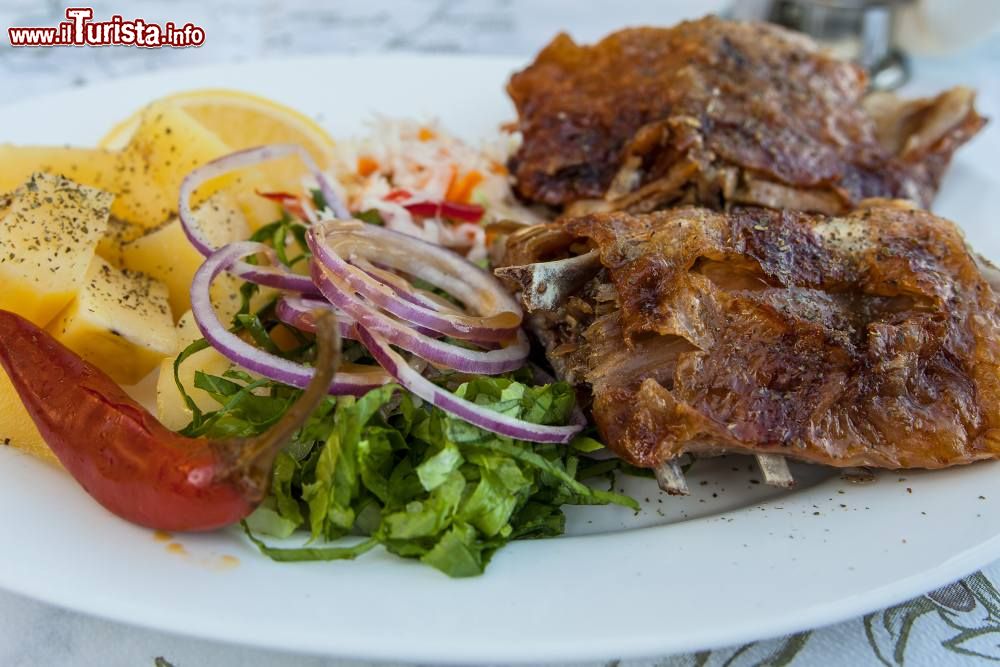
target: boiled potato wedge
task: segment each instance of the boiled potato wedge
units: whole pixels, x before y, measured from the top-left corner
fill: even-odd
[[[179,189],[184,177],[195,168],[230,152],[228,146],[181,109],[170,105],[152,104],[144,111],[139,125],[120,155],[116,175],[116,189],[119,194],[112,208],[112,213],[116,218],[150,229],[158,227],[176,213]],[[193,204],[198,204],[217,190],[233,180],[233,176],[223,176],[207,183],[194,193]]]
[[[134,384],[155,368],[163,358],[174,353],[177,346],[177,337],[169,307],[167,289],[163,284],[142,274],[116,268],[101,257],[94,256],[75,299],[47,328],[54,337],[86,360],[99,367],[120,384]]]
[[[187,311],[179,319],[175,328],[178,346],[176,355],[165,359],[161,362],[156,390],[157,417],[164,425],[173,430],[178,430],[186,426],[193,419],[193,414],[177,387],[174,376],[174,363],[177,356],[189,345],[202,337],[191,311]],[[186,390],[199,408],[206,412],[218,409],[219,404],[205,392],[194,387],[195,372],[200,371],[213,375],[222,375],[232,366],[231,362],[213,348],[209,347],[196,353],[183,361],[179,369],[179,376]]]
[[[276,189],[270,187],[263,181],[263,177],[246,170],[237,176],[233,183],[226,187],[225,191],[236,202],[243,214],[251,230],[254,231],[266,225],[282,218],[283,210],[280,205],[258,194]]]
[[[118,159],[117,153],[108,150],[70,147],[19,146],[8,144],[0,144],[0,192],[10,192],[24,183],[33,173],[40,172],[63,176],[77,183],[107,191],[114,192]]]
[[[177,319],[191,307],[190,288],[195,273],[204,260],[203,256],[191,245],[178,219],[173,220],[141,237],[123,245],[120,253],[122,266],[128,269],[145,273],[167,285],[172,312]],[[220,192],[211,197],[195,211],[202,232],[209,243],[215,247],[248,238],[250,231],[243,214],[230,199]],[[240,281],[228,275],[220,275],[214,283],[212,293],[213,302],[223,321],[230,319],[240,306],[239,291]]]
[[[203,337],[194,318],[193,314],[190,310],[181,315],[177,322],[175,327],[178,345],[177,350],[178,353],[182,352],[187,346]]]
[[[0,367],[0,445],[12,446],[22,450],[31,455],[59,466],[58,460],[46,444],[5,372]]]
[[[0,286],[0,308],[20,314],[40,326],[48,324],[56,314],[72,301],[90,265],[98,241],[105,232],[113,194],[81,185],[60,176],[36,172],[4,201],[0,200]]]
[[[157,396],[156,401],[158,419],[168,428],[179,431],[191,422],[194,415],[183,399],[174,379],[174,367],[175,357],[170,357],[161,361],[156,391]],[[232,366],[231,362],[212,348],[207,348],[194,354],[182,362],[178,374],[186,390],[200,410],[206,412],[217,410],[220,406],[208,393],[194,387],[194,378],[197,371],[220,376]]]
[[[97,243],[96,254],[115,266],[122,268],[122,252],[124,245],[146,234],[148,230],[141,226],[113,218],[109,218],[107,230]]]

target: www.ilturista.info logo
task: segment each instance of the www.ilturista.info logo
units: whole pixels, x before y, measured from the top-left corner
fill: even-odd
[[[65,13],[67,20],[54,27],[9,27],[8,32],[10,44],[15,47],[80,46],[99,46],[120,45],[153,48],[169,47],[178,48],[201,46],[205,40],[205,29],[190,23],[180,26],[170,21],[163,24],[149,23],[141,19],[124,20],[121,15],[113,15],[109,21],[93,21],[93,8],[66,8]]]

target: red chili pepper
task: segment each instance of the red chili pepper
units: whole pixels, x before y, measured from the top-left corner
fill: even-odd
[[[308,221],[308,219],[301,198],[287,192],[278,191],[274,192],[263,192],[255,190],[256,194],[277,203],[287,210],[291,214],[303,220]]]
[[[15,314],[0,309],[0,361],[48,446],[86,491],[112,513],[134,523],[166,531],[206,531],[228,525],[247,517],[266,496],[272,467],[277,454],[325,396],[339,361],[339,340],[331,313],[317,313],[319,350],[315,376],[299,399],[269,431],[256,438],[216,440],[184,437],[167,429],[107,376],[33,324]]]

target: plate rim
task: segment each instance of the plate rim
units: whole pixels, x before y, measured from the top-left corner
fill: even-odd
[[[607,660],[636,660],[660,658],[706,650],[715,650],[820,629],[863,616],[930,592],[962,578],[1000,558],[1000,536],[1000,531],[987,540],[952,556],[935,567],[874,588],[864,594],[761,617],[737,630],[723,633],[713,629],[680,637],[668,634],[646,639],[611,651],[607,642],[595,641],[567,645],[564,639],[546,639],[528,650],[506,650],[502,657],[502,663],[519,665]],[[180,622],[164,623],[152,620],[152,615],[135,614],[146,607],[140,597],[132,600],[114,597],[115,604],[91,608],[67,588],[33,588],[10,579],[0,567],[0,588],[20,596],[85,615],[133,627],[223,644],[249,647],[291,655],[324,657],[336,659],[451,665],[480,665],[497,664],[497,658],[475,650],[457,650],[442,647],[413,649],[383,648],[382,644],[358,644],[353,638],[336,649],[331,642],[318,639],[324,633],[301,634],[281,631],[277,642],[273,636],[221,629],[219,625],[204,624],[197,618],[171,614],[172,619],[185,619]],[[7,452],[30,465],[61,475],[62,471],[21,451],[8,448]],[[573,541],[615,540],[616,533],[563,536],[550,541],[568,542]],[[676,524],[637,527],[623,533],[666,533]],[[969,466],[980,468],[989,466],[1000,469],[1000,461],[980,461]],[[512,543],[506,549],[511,550],[545,540]],[[756,508],[747,506],[732,512],[719,512],[730,515],[751,512]],[[424,567],[414,561],[397,562],[402,567]],[[813,488],[832,484],[831,478]],[[113,521],[114,516],[97,507]],[[464,580],[441,579],[445,583]],[[703,518],[711,521],[719,514]],[[338,564],[350,568],[352,562]],[[306,563],[312,566],[325,565],[321,563]]]
[[[716,630],[677,638],[667,634],[609,653],[592,642],[568,645],[562,638],[540,643],[546,649],[520,653],[516,650],[503,654],[504,661],[523,663],[544,660],[589,660],[597,658],[646,658],[759,640],[829,625],[860,616],[921,594],[956,580],[1000,558],[1000,532],[946,560],[934,568],[876,587],[866,594],[807,608],[790,610],[784,615],[762,617],[734,631],[726,632],[724,641]],[[133,626],[208,640],[292,653],[378,660],[417,660],[451,664],[491,662],[495,657],[474,652],[393,650],[382,645],[331,651],[331,643],[320,640],[295,647],[284,641],[275,642],[270,635],[221,631],[219,627],[201,624],[192,618],[189,623],[158,624],[150,614],[136,618],[132,601],[117,599],[113,605],[87,606],[85,599],[74,598],[70,589],[40,591],[25,581],[13,581],[0,568],[0,586],[16,594],[77,612]],[[293,67],[318,63],[349,64],[376,60],[386,64],[411,64],[415,61],[449,63],[460,61],[488,62],[512,70],[525,63],[521,58],[480,54],[399,53],[343,54],[254,59],[237,63],[218,63],[161,70],[118,78],[103,82],[53,91],[20,100],[4,102],[0,107],[5,112],[20,106],[58,101],[82,92],[97,94],[105,90],[119,90],[133,82],[147,83],[161,79],[177,82],[190,72],[246,70],[263,64]],[[571,536],[560,539],[569,541],[609,537],[604,536]],[[638,531],[666,531],[670,525],[634,529]],[[137,105],[146,100],[136,97]]]

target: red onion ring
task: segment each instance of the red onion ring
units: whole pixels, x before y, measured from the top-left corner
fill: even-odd
[[[483,351],[464,348],[423,335],[412,327],[378,311],[358,298],[346,283],[317,261],[311,263],[312,277],[319,290],[332,304],[352,317],[356,323],[386,339],[392,344],[436,365],[468,373],[494,375],[515,370],[524,365],[530,351],[530,346],[527,338],[519,328],[513,343],[495,350]]]
[[[316,329],[313,311],[318,309],[329,310],[335,313],[341,338],[356,340],[357,336],[354,330],[355,321],[349,315],[335,308],[328,302],[324,300],[288,295],[284,295],[277,302],[275,309],[275,314],[280,321],[299,330],[313,333]]]
[[[422,305],[438,312],[464,315],[465,313],[454,304],[439,295],[429,291],[415,287],[409,284],[406,279],[390,270],[379,267],[361,258],[353,258],[351,263],[364,271],[374,278],[383,282],[391,288],[401,297],[415,304]],[[501,345],[496,341],[492,340],[466,339],[470,342],[484,349],[497,349]],[[444,335],[428,328],[414,325],[414,329],[423,334],[437,339]]]
[[[309,297],[304,297],[289,295],[283,295],[276,305],[276,314],[279,320],[286,324],[311,333],[315,331],[315,327],[310,310],[317,308],[323,308],[331,310],[336,313],[342,338],[356,340],[356,335],[353,331],[354,321],[353,317],[336,308],[326,300]],[[425,328],[414,326],[414,330],[421,334],[433,337],[441,337],[438,333]],[[480,346],[488,346],[492,343],[484,343]]]
[[[567,443],[583,428],[576,424],[565,426],[545,426],[510,417],[463,399],[432,383],[408,365],[404,359],[392,349],[386,340],[359,324],[356,328],[361,341],[376,360],[401,386],[437,407],[482,429],[512,438],[534,442],[557,443]]]
[[[179,191],[178,216],[185,234],[196,250],[206,257],[216,250],[207,240],[201,232],[190,203],[193,192],[207,181],[232,171],[268,161],[294,155],[299,157],[316,180],[328,205],[338,217],[351,217],[349,212],[337,195],[330,180],[318,167],[308,152],[299,146],[291,144],[274,144],[238,151],[209,162],[191,171],[183,180]],[[316,293],[308,277],[299,275],[283,267],[276,261],[271,253],[272,266],[259,266],[237,261],[228,271],[247,281],[276,288],[307,293]]]
[[[431,362],[465,372],[483,374],[501,373],[521,367],[528,355],[528,341],[519,327],[523,317],[520,307],[493,277],[447,249],[412,237],[356,221],[328,221],[314,225],[306,236],[313,254],[313,280],[294,273],[280,265],[272,248],[257,242],[238,242],[214,250],[202,235],[190,205],[191,194],[203,183],[230,171],[277,158],[298,154],[315,178],[332,211],[343,219],[351,216],[337,196],[332,185],[304,150],[295,145],[271,145],[240,151],[211,162],[189,173],[181,185],[178,209],[182,227],[193,246],[207,258],[196,273],[190,291],[195,322],[207,340],[224,356],[250,371],[292,386],[306,387],[315,371],[311,368],[276,356],[249,344],[225,328],[214,313],[208,293],[214,279],[225,270],[251,282],[307,294],[324,293],[334,304],[287,295],[278,301],[277,313],[280,320],[308,332],[313,309],[342,307],[338,330],[343,336],[358,337],[383,368],[362,372],[338,372],[330,388],[330,394],[362,394],[395,378],[403,387],[438,407],[485,430],[525,441],[566,443],[581,429],[581,425],[543,426],[498,413],[461,398],[427,380],[390,347],[392,343]],[[468,315],[433,294],[413,287],[406,279],[380,267],[385,266],[427,281],[448,292],[476,313]],[[420,332],[426,328],[441,334],[484,344],[514,340],[510,345],[487,351],[470,350],[438,341]],[[273,264],[269,266],[250,265],[240,260],[251,255],[265,255]],[[412,324],[404,324],[377,309],[382,308]]]
[[[523,317],[520,307],[496,279],[458,255],[446,249],[416,238],[357,221],[325,221],[312,226],[306,237],[315,258],[326,268],[373,304],[404,320],[459,339],[487,341],[505,341],[516,335]],[[401,296],[393,289],[349,262],[354,256],[402,271],[436,285],[477,311],[476,315],[457,314],[420,304]]]
[[[192,282],[191,291],[192,311],[197,325],[203,335],[214,348],[231,361],[250,371],[282,383],[301,388],[307,385],[314,373],[314,369],[276,356],[249,344],[225,328],[216,316],[209,297],[211,284],[217,276],[244,257],[258,253],[268,247],[261,244],[247,241],[229,244],[212,253],[197,271]],[[391,377],[382,369],[373,369],[368,372],[352,372],[338,371],[328,393],[335,395],[346,394],[360,395],[391,381]]]
[[[396,292],[401,297],[415,304],[420,305],[439,312],[447,312],[464,315],[463,311],[437,294],[412,286],[406,279],[390,270],[375,265],[359,257],[354,257],[350,263],[364,271],[372,277],[384,283]]]

